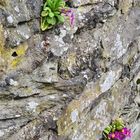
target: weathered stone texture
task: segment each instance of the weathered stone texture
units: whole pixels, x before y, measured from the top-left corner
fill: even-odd
[[[0,140],[98,140],[102,138],[102,130],[114,119],[121,116],[132,130],[133,134],[131,140],[138,140],[140,136],[140,75],[140,0],[72,0],[71,4],[75,14],[75,24],[72,28],[67,22],[44,32],[40,32],[40,12],[43,0],[0,0]]]

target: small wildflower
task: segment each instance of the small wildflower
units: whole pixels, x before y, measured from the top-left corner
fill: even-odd
[[[122,132],[118,132],[118,135],[117,140],[125,140],[126,136],[125,138],[125,134],[124,136]]]
[[[131,130],[127,128],[123,128],[122,131],[122,133],[126,136],[131,137]]]
[[[74,17],[74,12],[70,9],[62,9],[61,11],[65,16],[69,17],[71,27],[72,26],[74,25],[75,15]]]
[[[111,139],[115,138],[115,133],[110,133],[108,137]]]
[[[70,19],[71,25],[73,26],[74,25],[74,21],[75,17],[74,18],[74,13],[72,12]]]
[[[131,133],[130,129],[124,128],[120,131],[116,131],[114,132],[109,134],[108,137],[109,139],[114,140],[125,140],[126,137],[131,137]]]

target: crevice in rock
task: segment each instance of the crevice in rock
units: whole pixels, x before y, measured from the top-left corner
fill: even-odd
[[[78,6],[73,6],[74,8],[85,7],[90,6],[94,6],[103,2],[97,2],[95,3],[88,3]]]
[[[40,93],[34,93],[34,94],[27,96],[22,96],[22,97],[18,95],[19,96],[14,96],[13,99],[16,100],[21,100],[33,97],[37,97]]]
[[[28,121],[24,124],[20,126],[20,130],[21,129],[23,128],[31,122],[35,120],[30,120]]]
[[[116,10],[120,10],[119,9],[120,0],[116,0],[115,6]]]
[[[13,57],[17,57],[18,55],[15,50],[12,54]]]

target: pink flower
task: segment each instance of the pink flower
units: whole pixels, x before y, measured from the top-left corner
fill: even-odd
[[[121,132],[126,136],[129,137],[131,137],[131,130],[127,128],[123,128]]]
[[[114,139],[115,137],[115,133],[111,133],[107,136],[111,139]]]
[[[128,137],[131,137],[131,130],[127,128],[123,128],[121,131],[117,131],[113,132],[108,135],[108,138],[112,140],[124,140]]]
[[[62,9],[61,11],[65,16],[69,17],[71,27],[72,26],[74,25],[75,15],[74,17],[74,12],[70,9]]]
[[[74,22],[75,16],[74,18],[74,13],[72,11],[70,19],[70,23],[73,27],[74,24]]]
[[[123,132],[115,131],[114,133],[110,133],[109,136],[110,139],[113,140],[124,140],[125,138],[125,136],[121,133]]]

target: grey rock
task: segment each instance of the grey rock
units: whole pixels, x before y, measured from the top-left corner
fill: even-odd
[[[132,131],[133,129],[133,139],[136,140],[140,137],[139,130],[140,132],[140,122],[139,121],[135,124],[134,125]]]
[[[9,45],[9,46],[13,47],[17,46],[22,43],[26,40],[30,38],[31,36],[31,31],[28,25],[27,24],[23,24],[23,25],[17,27],[16,31],[15,28],[10,28],[8,29],[6,35],[7,33],[7,38]]]
[[[32,79],[37,82],[44,83],[53,83],[58,82],[58,77],[57,72],[58,66],[57,62],[49,62],[45,61],[42,66],[36,69],[33,73]]]
[[[7,22],[7,26],[15,26],[19,23],[26,22],[24,21],[29,21],[31,19],[31,15],[32,15],[29,10],[26,4],[26,0],[21,0],[23,1],[17,0],[13,0],[15,1],[9,1],[9,3],[7,7],[5,9],[5,13],[3,14],[7,15],[6,18]]]
[[[79,0],[70,2],[75,15],[75,20],[73,28],[69,25],[68,21],[44,32],[40,31],[40,14],[43,3],[43,0],[38,1],[36,0],[0,0],[0,139],[3,140],[96,140],[101,138],[103,129],[115,118],[120,117],[125,121],[127,127],[131,128],[134,135],[131,139],[138,140],[139,136],[139,125],[140,107],[139,94],[140,88],[136,81],[140,78],[140,13],[139,0]]]

